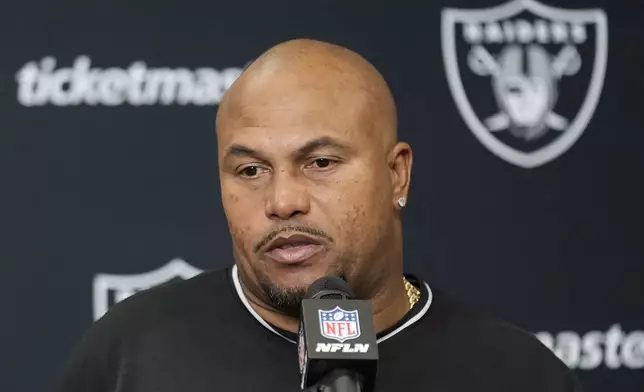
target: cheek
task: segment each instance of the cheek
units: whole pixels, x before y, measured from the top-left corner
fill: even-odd
[[[355,204],[350,207],[342,217],[341,230],[349,246],[359,249],[364,245],[373,241],[380,231],[383,221],[382,216],[376,205],[370,204]]]
[[[374,213],[380,209],[391,193],[391,185],[383,174],[381,169],[358,168],[350,174],[350,178],[337,181],[332,188],[334,191],[335,201],[346,206],[354,216],[358,217],[364,213],[375,209]]]
[[[371,168],[365,162],[346,169],[333,178],[315,185],[315,188],[309,193],[324,203],[338,205],[341,209],[342,205],[351,206],[361,203],[378,203],[378,200],[385,192],[383,179],[376,169]]]
[[[244,222],[245,219],[249,219],[254,213],[256,214],[261,205],[261,203],[256,192],[252,192],[231,180],[222,182],[222,202],[226,216],[230,222],[234,225],[238,222]]]
[[[234,245],[238,251],[247,256],[252,252],[252,247],[260,234],[257,231],[257,227],[261,227],[262,211],[259,207],[258,201],[253,199],[252,195],[244,196],[243,194],[233,191],[223,192],[222,201],[227,220],[228,226]]]
[[[378,182],[371,179],[369,181],[359,180],[353,180],[343,183],[334,190],[331,195],[327,194],[327,198],[322,204],[322,208],[326,210],[326,215],[331,217],[331,223],[337,229],[336,238],[348,252],[350,249],[357,250],[364,246],[368,248],[370,243],[376,239],[382,230],[387,215],[387,190],[377,186]]]

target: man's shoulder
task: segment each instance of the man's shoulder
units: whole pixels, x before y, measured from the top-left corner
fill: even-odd
[[[203,315],[207,309],[224,309],[232,304],[233,292],[232,282],[230,280],[230,268],[206,271],[189,279],[169,282],[137,293],[118,303],[114,304],[104,316],[97,321],[95,327],[101,327],[113,329],[117,333],[126,330],[131,333],[141,328],[181,317],[189,317],[193,315]]]
[[[73,349],[61,374],[57,391],[110,391],[118,389],[116,385],[135,363],[156,366],[159,352],[165,352],[169,358],[179,351],[184,353],[187,347],[199,347],[203,344],[216,347],[219,340],[231,335],[230,330],[239,329],[239,324],[230,324],[231,319],[241,320],[236,316],[245,310],[235,291],[230,268],[204,272],[190,279],[174,281],[141,291],[114,305],[85,331]],[[204,336],[213,338],[204,340]],[[180,342],[189,342],[186,346]],[[221,333],[223,329],[229,333]]]
[[[527,383],[535,383],[536,390],[567,391],[580,391],[578,383],[572,371],[532,333],[518,326],[464,304],[443,291],[434,289],[432,306],[434,313],[428,319],[427,327],[441,332],[432,334],[441,338],[445,348],[466,367],[479,369],[493,378],[503,378],[508,382],[521,386]]]
[[[469,348],[472,355],[476,353],[471,349],[477,348],[489,355],[497,353],[505,355],[512,354],[525,358],[544,357],[549,359],[556,358],[552,352],[536,338],[534,334],[518,326],[468,305],[456,299],[442,290],[433,289],[433,300],[431,308],[434,317],[428,325],[434,323],[444,330],[444,337],[453,343],[455,347]]]

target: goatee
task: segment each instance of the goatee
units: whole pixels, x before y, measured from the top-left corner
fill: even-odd
[[[268,304],[280,312],[290,317],[296,318],[300,318],[301,304],[302,300],[305,298],[307,289],[306,287],[302,287],[284,288],[271,283],[261,283],[261,290],[265,293]]]

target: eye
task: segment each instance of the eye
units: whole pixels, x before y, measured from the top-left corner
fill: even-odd
[[[331,163],[332,162],[328,159],[324,158],[319,158],[321,159],[316,159],[314,162],[318,167],[323,168],[328,167]]]
[[[239,171],[239,174],[244,177],[251,178],[257,177],[258,175],[262,174],[265,169],[258,166],[248,166],[246,167],[245,167]]]
[[[310,167],[321,169],[325,169],[330,167],[337,163],[335,160],[328,158],[318,158],[314,160],[307,166]]]

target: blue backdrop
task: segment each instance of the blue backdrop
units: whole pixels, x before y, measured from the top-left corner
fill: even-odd
[[[564,0],[543,5],[534,1],[450,0],[439,2],[400,1],[385,3],[366,1],[265,2],[201,1],[65,1],[25,0],[0,6],[0,144],[8,174],[2,176],[1,308],[0,391],[37,392],[48,389],[80,333],[112,304],[141,289],[232,263],[229,238],[219,196],[214,118],[221,95],[248,62],[275,43],[298,37],[316,38],[347,46],[373,62],[390,82],[399,106],[401,139],[410,142],[415,152],[410,201],[404,213],[406,268],[468,303],[534,332],[579,375],[588,392],[644,390],[644,253],[642,249],[644,136],[641,95],[644,90],[644,16],[627,0]]]

